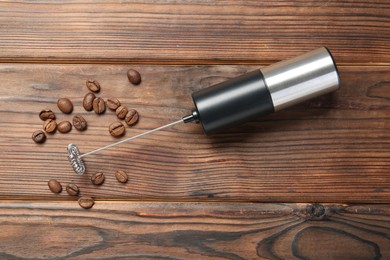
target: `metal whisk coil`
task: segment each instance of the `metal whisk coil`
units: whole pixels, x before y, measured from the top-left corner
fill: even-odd
[[[80,157],[80,152],[78,148],[75,144],[69,144],[67,148],[68,154],[68,158],[71,165],[73,169],[77,174],[81,175],[85,173],[85,166],[81,158]]]

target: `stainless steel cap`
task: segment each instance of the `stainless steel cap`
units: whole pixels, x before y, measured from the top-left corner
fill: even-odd
[[[266,85],[269,89],[275,111],[283,109],[312,98],[337,90],[339,87],[340,81],[337,69],[333,59],[329,51],[324,47],[317,49],[286,61],[282,61],[261,69]]]

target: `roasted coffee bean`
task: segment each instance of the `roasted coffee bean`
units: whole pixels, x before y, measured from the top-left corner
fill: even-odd
[[[43,130],[48,133],[54,133],[57,127],[57,125],[55,121],[51,119],[47,119],[44,123],[43,126]]]
[[[115,174],[115,176],[118,181],[122,183],[126,183],[128,180],[128,176],[124,171],[120,170],[118,170]]]
[[[87,128],[87,121],[84,119],[85,118],[79,115],[77,115],[73,117],[72,121],[73,125],[77,130],[82,131],[86,130]]]
[[[94,99],[93,104],[93,109],[96,114],[100,114],[104,113],[106,108],[105,103],[105,102],[102,98],[98,97]]]
[[[83,99],[83,106],[86,111],[92,111],[93,109],[93,102],[96,97],[95,96],[93,93],[90,92],[86,94]]]
[[[106,103],[108,108],[111,110],[115,111],[121,104],[121,103],[118,99],[114,98],[109,98]]]
[[[100,85],[98,81],[94,80],[87,80],[86,83],[87,88],[91,91],[97,93],[100,91]]]
[[[58,98],[57,104],[58,108],[64,113],[66,114],[70,114],[73,110],[73,105],[71,101],[67,98],[60,98],[59,100]]]
[[[91,177],[91,182],[96,185],[100,185],[104,182],[105,178],[104,174],[101,172],[100,172],[93,174]]]
[[[123,105],[119,106],[116,110],[116,114],[119,119],[123,119],[125,118],[127,113],[128,113],[128,109],[124,106]]]
[[[66,133],[70,132],[72,128],[72,124],[68,121],[60,121],[62,122],[58,123],[57,127],[58,131],[62,133]]]
[[[48,120],[46,119],[51,119],[55,120],[56,118],[54,113],[50,110],[42,110],[39,115],[40,119],[44,121]]]
[[[54,193],[60,193],[62,190],[62,186],[57,180],[51,179],[50,181],[49,179],[48,185],[50,190]]]
[[[32,140],[36,143],[44,143],[46,139],[46,135],[43,131],[39,130],[35,131],[32,135]]]
[[[127,125],[132,126],[136,124],[138,122],[139,116],[138,112],[134,109],[130,109],[125,118],[125,121]]]
[[[90,197],[80,197],[78,201],[79,204],[82,208],[87,209],[92,208],[94,204],[94,200]]]
[[[66,186],[66,190],[69,195],[73,196],[77,196],[79,193],[79,189],[77,185],[72,183],[70,183]]]
[[[109,131],[111,135],[115,137],[119,137],[123,135],[125,132],[125,126],[120,122],[119,121],[112,123],[109,127]]]
[[[140,84],[141,80],[141,76],[139,72],[133,69],[129,69],[127,73],[128,78],[129,80],[132,84],[136,85]]]

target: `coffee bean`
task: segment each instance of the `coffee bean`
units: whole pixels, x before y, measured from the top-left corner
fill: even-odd
[[[87,88],[91,91],[97,93],[100,91],[100,85],[98,81],[94,80],[87,80],[86,83]]]
[[[91,182],[96,185],[100,185],[104,182],[105,178],[104,174],[101,172],[100,172],[93,174],[91,177]]]
[[[107,102],[107,107],[111,110],[115,111],[121,104],[121,103],[118,99],[114,98],[108,98],[106,104]]]
[[[85,118],[79,115],[77,115],[73,117],[72,121],[73,125],[77,130],[82,131],[86,130],[87,128],[87,121],[84,119]]]
[[[132,84],[136,85],[140,84],[141,80],[141,76],[139,72],[133,69],[129,69],[127,73],[128,78],[129,80]]]
[[[70,114],[73,110],[73,105],[71,101],[67,98],[60,98],[59,100],[58,98],[57,104],[58,108],[64,113],[66,114]]]
[[[112,123],[109,127],[109,131],[111,135],[115,137],[119,137],[123,135],[125,132],[125,126],[120,122],[119,121]]]
[[[138,112],[134,109],[130,109],[125,118],[125,121],[127,125],[132,126],[136,124],[138,122],[139,116]]]
[[[55,121],[51,119],[47,119],[44,123],[43,126],[43,130],[48,133],[54,133],[57,127],[57,125]]]
[[[92,208],[94,204],[94,200],[90,197],[83,197],[79,198],[78,202],[81,207],[85,209],[87,209]]]
[[[62,186],[57,180],[51,179],[50,181],[49,179],[48,185],[50,190],[54,193],[60,193],[62,190]]]
[[[116,110],[116,114],[119,119],[123,119],[125,118],[127,113],[128,113],[128,109],[124,106],[123,105],[119,106]]]
[[[44,121],[48,120],[46,119],[51,119],[55,120],[56,118],[54,113],[50,110],[42,110],[39,115],[40,119]]]
[[[66,133],[70,132],[72,128],[72,124],[68,121],[60,121],[62,122],[58,123],[57,127],[58,131],[62,133]]]
[[[44,143],[46,139],[46,136],[44,132],[40,130],[35,131],[32,135],[32,140],[36,143]]]
[[[115,176],[118,181],[122,183],[126,183],[128,180],[128,176],[124,171],[120,170],[118,170],[115,174]]]
[[[83,102],[83,106],[86,111],[92,111],[93,109],[93,102],[96,97],[95,96],[93,93],[90,92],[88,93],[84,96]]]
[[[79,193],[79,189],[77,185],[72,183],[70,183],[66,186],[66,190],[69,195],[73,196],[77,196]]]
[[[93,104],[93,109],[96,114],[100,114],[104,113],[106,108],[105,103],[105,102],[102,98],[98,97],[94,99]]]

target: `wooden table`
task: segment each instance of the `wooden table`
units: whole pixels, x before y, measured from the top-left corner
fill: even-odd
[[[389,0],[365,1],[168,1],[42,1],[23,1],[0,2],[0,145],[0,259],[7,259],[276,259],[390,259],[390,175],[390,4]],[[176,120],[188,113],[192,107],[191,93],[240,74],[326,45],[333,53],[340,70],[342,84],[340,90],[257,120],[222,134],[210,137],[203,136],[200,125],[190,124],[180,125],[86,158],[88,174],[81,176],[74,174],[67,162],[66,145],[74,142],[85,152],[116,141],[107,131],[108,125],[116,119],[111,110],[100,116],[82,109],[82,97],[87,92],[85,81],[90,78],[98,80],[102,86],[101,97],[118,97],[126,106],[137,109],[141,116],[139,123],[125,133],[128,137]],[[88,119],[88,131],[49,135],[46,144],[36,146],[31,139],[32,132],[43,127],[38,115],[43,108],[51,108],[60,120],[68,120],[78,113]],[[65,184],[73,181],[79,185],[82,195],[93,196],[97,202],[91,210],[84,210],[65,191],[58,195],[50,193],[47,184],[48,179],[56,179]],[[72,115],[61,114],[56,105],[56,99],[68,96],[76,106]],[[126,72],[131,67],[142,73],[143,83],[135,87],[127,81]],[[105,183],[98,187],[90,184],[89,175],[100,170],[107,175]],[[118,168],[127,171],[131,180],[126,184],[117,183],[113,175]]]

